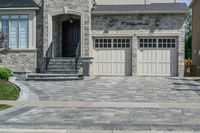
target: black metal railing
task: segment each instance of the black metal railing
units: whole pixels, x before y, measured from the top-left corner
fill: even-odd
[[[40,65],[40,70],[42,73],[45,72],[48,66],[50,59],[54,57],[55,56],[55,52],[53,51],[56,49],[54,49],[56,41],[54,40],[53,40],[48,48],[47,52],[46,53],[46,57],[45,57],[42,59],[40,64],[41,66]]]
[[[78,42],[77,49],[76,50],[75,63],[75,68],[76,70],[78,65],[80,54],[80,42]]]
[[[46,53],[46,56],[47,58],[51,58],[55,56],[54,51],[56,49],[54,49],[56,41],[54,40],[53,40],[50,45]]]

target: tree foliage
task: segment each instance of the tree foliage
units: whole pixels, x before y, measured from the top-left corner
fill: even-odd
[[[3,32],[0,32],[0,56],[3,54],[4,55],[8,54],[9,50],[10,50],[8,46],[5,41],[6,37],[6,34],[5,36]],[[0,64],[2,61],[0,57],[0,59]]]
[[[185,58],[188,59],[188,58],[192,59],[192,14],[191,14],[187,17],[185,25],[185,32],[186,30],[185,35]]]

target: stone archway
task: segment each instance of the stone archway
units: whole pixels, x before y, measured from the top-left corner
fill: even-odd
[[[84,49],[83,44],[84,46],[84,13],[80,12],[82,11],[71,10],[66,7],[62,7],[64,8],[60,10],[58,10],[49,14],[48,15],[48,43],[49,47],[52,43],[53,42],[57,41],[55,40],[57,39],[60,41],[61,39],[60,38],[55,38],[54,34],[55,36],[54,30],[55,32],[53,25],[54,27],[54,22],[56,21],[53,19],[60,16],[63,17],[63,21],[65,19],[69,19],[71,17],[75,17],[75,20],[77,16],[80,20],[80,48],[81,46],[80,52],[80,56],[83,57],[83,53]],[[61,43],[59,42],[59,44],[53,49],[57,49],[60,51],[54,51],[53,57],[62,57],[62,55],[58,53],[62,53]]]

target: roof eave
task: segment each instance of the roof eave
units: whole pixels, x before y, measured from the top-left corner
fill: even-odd
[[[0,8],[0,10],[39,10],[39,7],[10,7],[8,8]]]
[[[92,14],[96,15],[100,14],[98,15],[105,14],[182,14],[187,15],[191,12],[189,11],[106,11],[108,12],[104,11],[92,11]]]

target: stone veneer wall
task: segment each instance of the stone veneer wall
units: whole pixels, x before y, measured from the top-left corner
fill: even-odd
[[[12,50],[6,55],[0,55],[0,58],[2,62],[0,63],[0,67],[7,67],[11,69],[12,69],[13,72],[29,72],[27,71],[35,72],[36,70],[36,50]]]
[[[78,12],[82,12],[84,16],[83,17],[84,24],[83,31],[83,39],[84,43],[82,44],[83,54],[82,56],[85,57],[89,57],[89,49],[90,33],[91,27],[90,29],[91,21],[91,11],[90,13],[91,7],[91,1],[89,0],[44,0],[44,12],[43,29],[43,55],[45,55],[48,49],[50,44],[48,44],[48,15],[57,11],[64,10],[64,7],[66,7],[70,10],[72,10]],[[60,15],[63,14],[62,12]]]
[[[43,16],[44,18],[43,13],[44,8],[43,10],[44,3],[43,5],[44,0],[34,0],[39,6],[40,4],[40,9],[36,11],[36,41],[37,57],[37,70],[39,73],[41,64],[43,57],[43,50],[44,52],[43,47]]]
[[[137,75],[137,51],[138,37],[155,37],[153,36],[162,37],[177,37],[178,41],[178,74],[179,76],[183,76],[184,72],[184,38],[184,28],[183,26],[185,18],[185,15],[92,15],[92,36],[94,37],[105,36],[103,37],[116,36],[124,36],[131,37],[133,38],[132,45],[132,73],[133,75]],[[160,21],[158,28],[155,23],[157,17]],[[108,33],[104,33],[104,32],[106,28],[110,32]],[[136,24],[133,23],[138,23]]]

